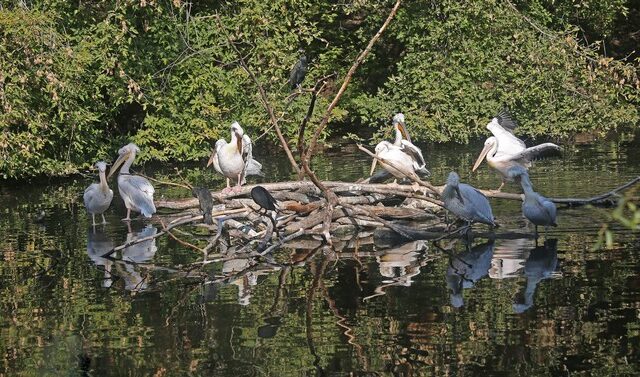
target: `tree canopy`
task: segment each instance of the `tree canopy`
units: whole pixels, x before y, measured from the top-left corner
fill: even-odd
[[[230,123],[237,119],[252,136],[267,131],[270,123],[255,86],[228,45],[225,34],[231,38],[267,92],[279,116],[285,137],[293,138],[309,102],[303,94],[290,101],[287,80],[302,48],[310,61],[306,84],[335,71],[339,80],[385,18],[392,4],[388,1],[255,0],[186,2],[181,0],[67,1],[62,0],[0,1],[0,125],[0,177],[7,178],[70,174],[100,159],[111,160],[117,146],[131,140],[141,146],[143,160],[194,160],[206,156],[215,140],[227,135]],[[520,121],[522,134],[559,138],[583,131],[604,131],[637,125],[639,97],[638,62],[633,24],[639,20],[640,2],[632,0],[442,1],[408,0],[357,74],[333,114],[331,123],[346,126],[355,135],[368,128],[384,134],[394,112],[403,110],[416,140],[465,142],[486,133],[484,125],[501,106],[508,105]],[[338,86],[336,81],[328,85],[318,98],[319,106],[326,105]]]

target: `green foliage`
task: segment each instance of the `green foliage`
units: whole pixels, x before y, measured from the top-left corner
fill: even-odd
[[[200,2],[133,0],[115,2],[44,0],[29,2],[0,1],[0,126],[0,177],[7,178],[71,174],[99,159],[112,160],[118,147],[131,140],[142,148],[141,160],[196,160],[205,157],[216,139],[228,136],[228,124],[237,119],[254,138],[271,127],[254,83],[238,63],[238,57],[225,38],[228,33],[269,96],[287,138],[292,141],[309,102],[306,93],[289,102],[288,73],[303,47],[312,62],[306,85],[331,72],[339,73],[320,95],[311,127],[334,95],[348,68],[388,14],[392,1],[359,1],[335,3],[318,0],[297,0]],[[485,132],[484,125],[503,102],[511,106],[522,124],[521,133],[561,137],[582,131],[603,131],[638,123],[638,66],[607,58],[581,44],[576,25],[596,36],[613,34],[629,9],[624,1],[519,1],[514,9],[507,1],[472,2],[411,0],[404,2],[395,20],[355,76],[331,119],[333,124],[352,125],[346,132],[362,134],[359,124],[386,131],[393,111],[405,111],[415,139],[464,142]],[[275,142],[274,132],[268,132],[266,141]]]

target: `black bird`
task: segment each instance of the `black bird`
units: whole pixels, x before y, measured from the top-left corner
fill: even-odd
[[[251,191],[251,196],[254,202],[263,209],[265,210],[265,215],[268,210],[274,211],[278,211],[277,201],[273,197],[264,187],[260,186],[255,186]]]
[[[212,213],[214,203],[210,192],[207,188],[193,187],[192,192],[193,196],[199,200],[200,208],[203,213],[204,221],[205,224],[211,225],[213,224]]]
[[[292,90],[296,89],[303,81],[306,75],[307,71],[307,60],[306,55],[302,54],[290,73],[289,80],[289,84]]]

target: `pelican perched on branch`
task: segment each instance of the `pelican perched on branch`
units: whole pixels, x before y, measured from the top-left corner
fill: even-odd
[[[381,159],[380,164],[384,169],[395,177],[401,179],[413,175],[415,176],[416,170],[415,172],[414,160],[399,147],[387,141],[381,141],[375,148],[375,155]],[[378,159],[374,158],[371,167],[370,175],[372,175],[375,169]]]
[[[467,184],[460,183],[460,179],[457,173],[451,172],[448,177],[447,183],[442,192],[441,197],[444,203],[445,208],[469,223],[474,222],[479,222],[493,226],[497,226],[492,213],[492,209],[488,200],[483,194],[473,187]]]
[[[227,178],[227,190],[231,189],[230,182],[231,178],[236,179],[238,188],[246,182],[246,176],[253,175],[264,176],[261,170],[263,166],[252,157],[252,144],[251,140],[245,133],[237,121],[231,124],[231,139],[228,144],[225,139],[221,139],[216,142],[215,147],[209,160],[206,167],[213,165],[216,170]]]
[[[104,213],[110,206],[113,196],[113,191],[108,186],[106,176],[106,163],[102,161],[98,161],[95,165],[99,172],[99,183],[93,183],[85,189],[83,197],[85,206],[87,210],[92,216],[92,225],[96,226],[95,217],[96,214],[100,214],[103,220],[102,224],[106,224]]]
[[[490,137],[485,141],[483,149],[471,170],[474,172],[486,157],[487,163],[501,174],[502,178],[502,182],[497,191],[500,191],[506,182],[512,180],[508,173],[511,168],[519,166],[528,169],[531,165],[531,161],[535,159],[553,155],[557,155],[562,151],[560,147],[552,143],[545,143],[532,147],[527,148],[524,142],[515,136],[513,132],[517,125],[516,121],[512,119],[507,110],[502,110],[487,126],[494,136]]]
[[[393,118],[393,124],[395,132],[395,139],[393,145],[400,148],[401,151],[406,154],[412,159],[413,169],[416,173],[429,176],[430,172],[425,168],[426,164],[424,158],[420,149],[412,143],[411,139],[406,127],[405,118],[402,113],[397,113]]]
[[[156,211],[153,200],[154,188],[146,178],[129,173],[129,169],[135,159],[136,155],[140,150],[135,144],[131,143],[118,150],[119,156],[113,165],[107,178],[111,176],[121,164],[122,166],[118,175],[118,189],[127,209],[127,215],[124,221],[129,221],[131,210],[138,212],[149,219]]]

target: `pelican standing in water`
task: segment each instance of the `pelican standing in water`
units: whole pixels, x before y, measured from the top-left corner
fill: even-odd
[[[515,136],[513,132],[518,125],[511,117],[507,110],[502,110],[486,127],[491,131],[494,136],[490,137],[485,141],[484,146],[471,171],[475,171],[486,157],[487,163],[501,174],[502,178],[502,182],[497,191],[500,191],[506,182],[511,180],[508,173],[511,168],[520,166],[527,170],[531,165],[531,161],[535,159],[550,155],[556,155],[560,153],[561,149],[558,145],[551,143],[545,143],[532,147],[527,148],[524,142]]]
[[[131,210],[141,213],[144,217],[149,218],[157,211],[153,201],[154,188],[146,178],[131,174],[129,169],[135,159],[136,155],[140,150],[135,144],[131,143],[118,150],[119,156],[113,165],[107,178],[111,177],[120,165],[122,165],[117,179],[119,192],[124,202],[127,209],[127,216],[122,221],[129,221]]]
[[[457,173],[451,172],[448,177],[447,183],[442,192],[441,197],[444,203],[445,208],[469,223],[476,222],[487,224],[495,227],[496,225],[490,204],[486,196],[473,187],[467,184],[460,183],[460,179]]]
[[[227,186],[226,191],[231,190],[230,179],[237,179],[237,189],[246,182],[245,178],[249,175],[255,175],[264,176],[261,170],[262,165],[252,157],[252,145],[251,140],[244,132],[238,122],[234,122],[231,126],[231,139],[228,144],[225,139],[221,139],[216,142],[214,150],[206,166],[213,165],[216,170],[227,178]]]
[[[102,161],[98,161],[95,165],[99,172],[99,183],[93,183],[85,189],[83,197],[85,206],[87,210],[92,216],[92,225],[96,226],[95,217],[96,213],[102,215],[102,224],[106,224],[106,220],[103,213],[109,208],[113,197],[113,191],[108,186],[106,176],[106,163]]]
[[[526,170],[522,168],[514,168],[509,172],[512,177],[518,177],[524,192],[524,200],[522,206],[523,215],[535,226],[535,235],[538,236],[537,227],[540,226],[545,226],[545,236],[549,226],[557,227],[556,219],[557,209],[555,204],[550,200],[534,191],[532,183]]]

